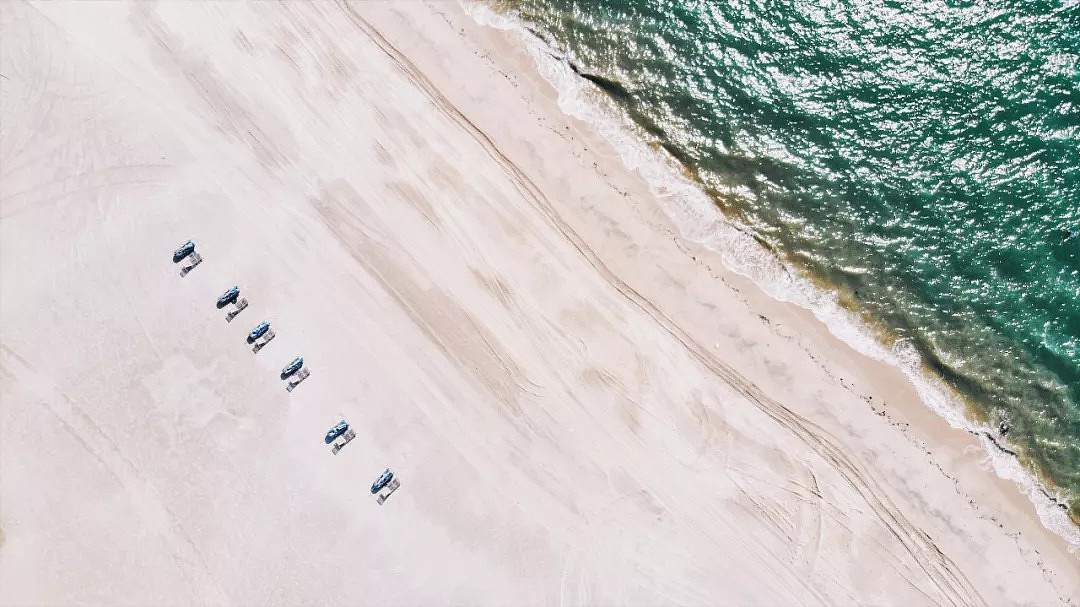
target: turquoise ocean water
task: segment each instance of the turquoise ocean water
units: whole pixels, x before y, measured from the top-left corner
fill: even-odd
[[[968,417],[984,426],[1048,486],[1056,487],[1076,521],[1080,512],[1080,235],[1068,239],[1069,228],[1080,230],[1080,2],[1025,1],[748,0],[494,0],[493,7],[521,23],[628,117],[637,136],[674,158],[724,212],[805,278],[830,291],[887,345],[917,352],[924,371],[946,383],[968,402]]]

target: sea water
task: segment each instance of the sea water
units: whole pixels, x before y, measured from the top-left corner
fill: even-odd
[[[493,0],[481,21],[518,30],[542,48],[533,54],[568,112],[593,121],[665,199],[686,235],[716,248],[733,268],[758,280],[771,294],[811,307],[840,336],[854,343],[869,335],[876,344],[859,348],[905,366],[925,399],[958,426],[977,432],[995,454],[998,471],[1019,481],[1026,477],[1044,520],[1075,541],[1076,529],[1059,529],[1067,514],[1080,521],[1080,236],[1080,180],[1080,2],[1031,1],[741,0]],[[1000,447],[1016,455],[1002,460]]]

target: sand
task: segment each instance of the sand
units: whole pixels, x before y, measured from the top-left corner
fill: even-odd
[[[771,299],[680,237],[647,187],[588,126],[561,114],[553,91],[506,33],[478,26],[454,3],[137,3],[0,3],[0,604],[195,604],[1077,604],[1080,565],[1063,540],[1044,529],[1018,488],[993,476],[975,439],[950,428],[921,404],[899,372],[849,350],[806,312]],[[235,283],[251,304],[231,323],[213,300]],[[322,434],[342,417],[357,431],[357,439],[332,456]],[[182,278],[170,253],[191,237],[205,261]],[[290,393],[277,375],[294,356],[303,356],[312,376]],[[402,486],[380,507],[368,486],[388,466]],[[245,342],[245,333],[265,318],[278,336],[257,354]]]

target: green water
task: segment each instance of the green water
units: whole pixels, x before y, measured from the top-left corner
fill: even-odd
[[[1080,236],[1065,240],[1068,227],[1080,228],[1080,3],[1033,1],[939,2],[866,0],[828,1],[498,0],[495,9],[515,16],[623,108],[645,139],[668,150],[715,199],[725,212],[769,244],[790,266],[841,292],[864,319],[921,356],[927,369],[967,397],[987,428],[1010,427],[1004,440],[1042,480],[1063,490],[1077,515],[1080,495]]]

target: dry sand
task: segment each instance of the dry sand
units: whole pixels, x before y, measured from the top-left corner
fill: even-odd
[[[276,4],[22,3],[0,3],[0,322],[0,603],[202,604],[1078,604],[1080,567],[1062,540],[1043,529],[1017,489],[989,473],[977,442],[927,412],[898,372],[853,353],[804,312],[772,300],[675,235],[659,204],[586,125],[564,118],[525,54],[499,31],[478,27],[453,3]],[[196,241],[205,262],[182,279],[169,256],[188,237]],[[351,421],[358,438],[334,457],[320,439],[340,417]],[[233,283],[252,304],[231,324],[212,302]],[[277,371],[301,354],[313,375],[290,394]],[[367,487],[388,466],[402,487],[381,507]],[[267,318],[278,337],[257,355],[244,342],[245,332]]]

